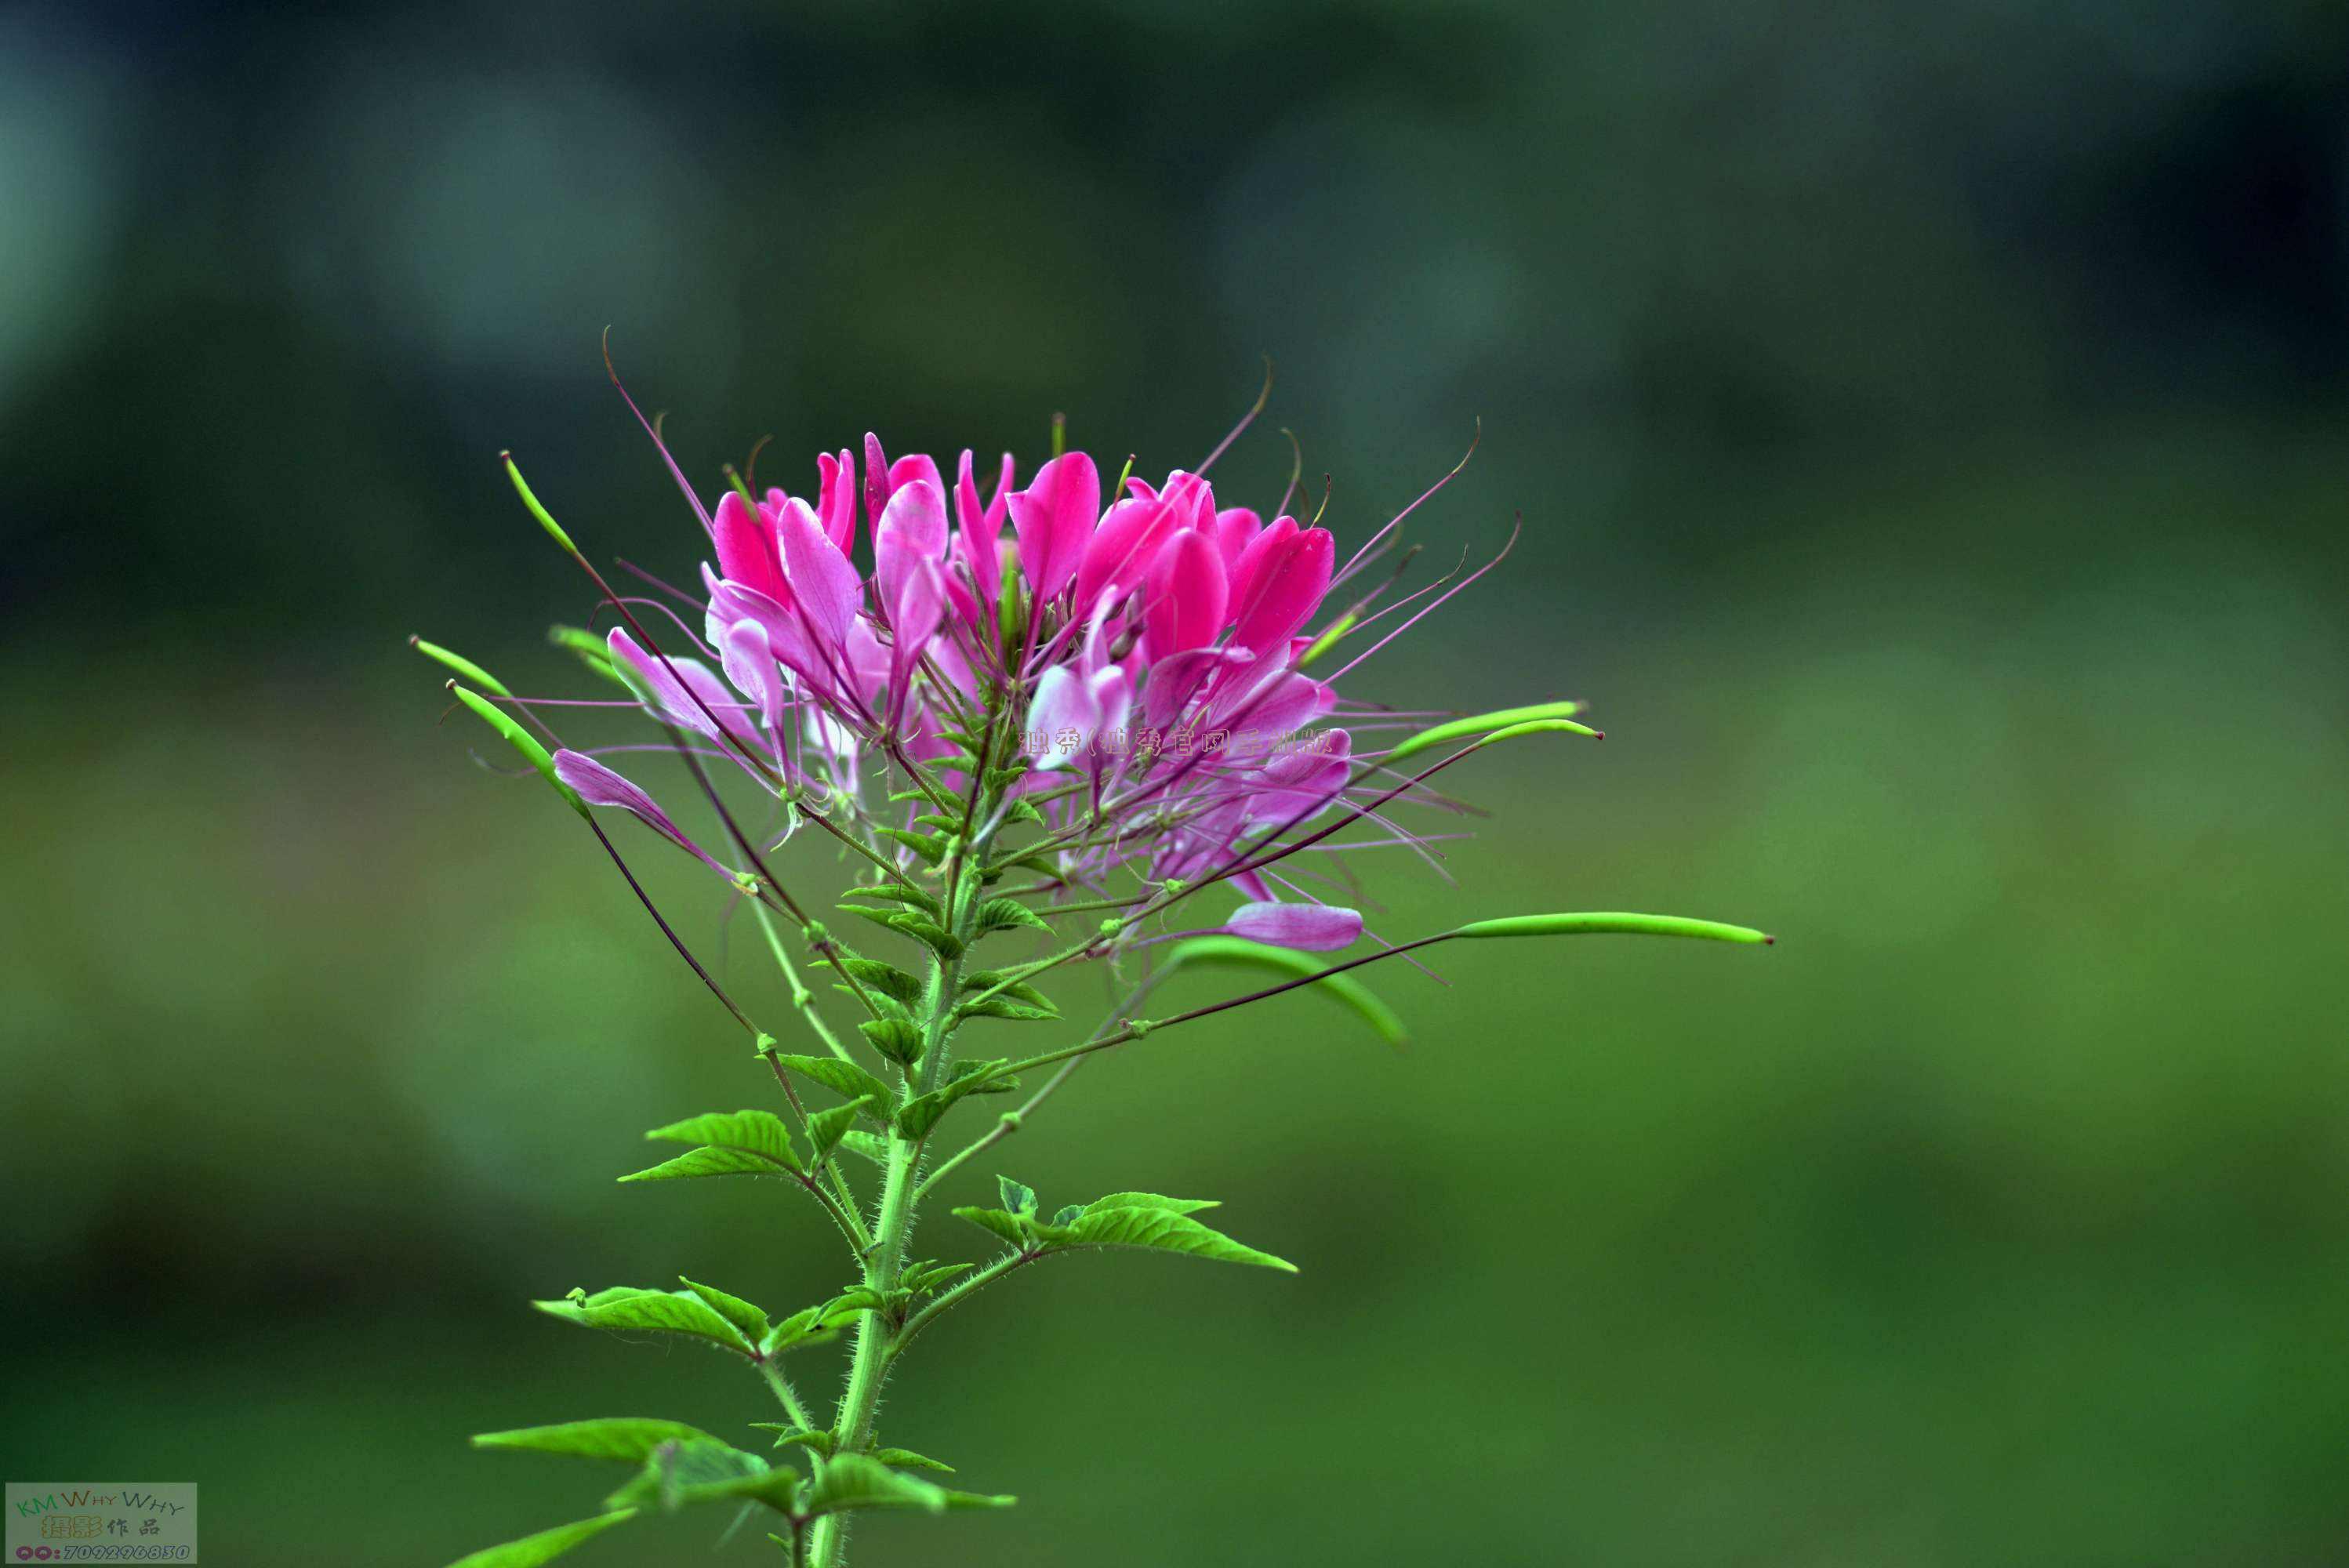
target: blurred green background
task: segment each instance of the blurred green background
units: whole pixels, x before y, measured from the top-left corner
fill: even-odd
[[[2315,1564],[2349,1561],[2349,1063],[2344,1057],[2349,445],[2349,11],[2319,4],[810,5],[46,4],[0,8],[0,524],[6,540],[0,943],[5,1474],[198,1480],[213,1563],[411,1568],[590,1511],[606,1476],[464,1447],[469,1431],[607,1413],[665,1413],[733,1434],[766,1397],[715,1357],[620,1344],[537,1317],[524,1298],[691,1273],[786,1309],[841,1281],[815,1213],[761,1191],[616,1188],[650,1124],[772,1093],[588,841],[541,790],[483,773],[409,631],[466,648],[527,692],[583,686],[540,635],[592,601],[504,490],[492,454],[509,445],[590,552],[688,576],[697,531],[602,374],[599,332],[702,482],[766,434],[765,472],[804,486],[819,447],[1040,451],[1054,409],[1081,444],[1154,473],[1197,459],[1279,364],[1272,412],[1218,471],[1224,495],[1270,504],[1297,431],[1341,540],[1360,540],[1484,434],[1468,471],[1413,524],[1434,562],[1526,531],[1508,567],[1349,680],[1353,696],[1446,707],[1591,697],[1606,745],[1506,748],[1455,779],[1495,816],[1436,878],[1404,859],[1366,857],[1388,934],[1526,909],[1656,908],[1767,925],[1773,951],[1628,942],[1440,951],[1447,988],[1397,967],[1380,985],[1418,1032],[1394,1055],[1309,997],[1143,1043],[1084,1074],[999,1160],[1053,1204],[1122,1187],[1224,1197],[1232,1231],[1304,1264],[1297,1279],[1120,1255],[1029,1271],[947,1323],[895,1383],[884,1426],[1019,1510],[864,1527],[864,1563]],[[781,993],[700,884],[639,853],[686,928],[768,1019]],[[584,1566],[703,1561],[717,1523],[691,1515],[594,1542]],[[986,1238],[939,1215],[921,1247],[983,1256]]]

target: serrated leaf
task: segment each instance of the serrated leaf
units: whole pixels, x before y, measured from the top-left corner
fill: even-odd
[[[846,1137],[851,1125],[860,1114],[873,1114],[877,1105],[872,1096],[863,1099],[811,1114],[808,1119],[807,1130],[815,1160],[822,1161]]]
[[[1169,973],[1180,967],[1209,965],[1253,968],[1292,979],[1313,975],[1326,966],[1313,955],[1228,936],[1206,936],[1176,944],[1164,966]],[[1350,975],[1328,975],[1306,989],[1319,992],[1353,1012],[1392,1045],[1402,1045],[1407,1037],[1400,1017]]]
[[[898,1448],[882,1448],[872,1450],[869,1457],[883,1464],[901,1468],[913,1468],[954,1474],[954,1467],[908,1449]]]
[[[641,1473],[605,1500],[610,1508],[658,1506],[667,1512],[696,1503],[737,1500],[755,1501],[789,1514],[796,1499],[798,1476],[790,1467],[771,1466],[761,1456],[738,1449],[713,1438],[663,1445],[647,1459]]]
[[[674,1158],[654,1167],[617,1177],[620,1182],[689,1179],[735,1175],[760,1177],[786,1177],[792,1173],[761,1158],[744,1150],[707,1147]]]
[[[470,1554],[450,1564],[448,1568],[537,1568],[606,1529],[634,1518],[639,1511],[635,1508],[623,1508],[592,1518],[562,1525]]]
[[[962,819],[957,816],[951,817],[942,813],[934,811],[917,814],[913,820],[916,823],[934,828],[942,833],[956,833],[961,831]]]
[[[1038,1207],[1038,1198],[1032,1188],[1008,1177],[998,1175],[999,1199],[1004,1209],[1020,1216],[1034,1216]]]
[[[1295,1273],[1295,1265],[1270,1254],[1253,1249],[1179,1212],[1162,1208],[1123,1207],[1089,1211],[1071,1225],[1071,1244],[1168,1251],[1218,1261],[1269,1267]]]
[[[917,1479],[900,1475],[872,1457],[860,1454],[836,1455],[810,1486],[802,1505],[808,1517],[846,1510],[877,1508],[905,1508],[935,1514],[952,1509],[1007,1507],[1017,1501],[1010,1496],[989,1496],[953,1491]]]
[[[849,888],[843,896],[902,903],[915,906],[935,915],[941,912],[940,901],[926,890],[903,883],[880,885],[859,885]]]
[[[890,917],[885,923],[892,929],[922,943],[941,957],[949,961],[959,957],[965,948],[961,940],[926,917],[909,911],[901,911]]]
[[[909,1101],[897,1111],[896,1126],[900,1135],[916,1142],[925,1138],[953,1104],[975,1090],[985,1074],[1009,1064],[1007,1057],[984,1062],[957,1064],[961,1074],[947,1084]]]
[[[880,1054],[902,1065],[910,1066],[919,1060],[925,1047],[924,1031],[911,1021],[894,1017],[867,1020],[858,1025],[859,1030]]]
[[[778,1054],[772,1059],[790,1071],[832,1089],[852,1101],[874,1099],[885,1108],[895,1103],[895,1093],[881,1079],[860,1067],[833,1057],[816,1057]],[[886,1123],[885,1110],[874,1115],[874,1119]]]
[[[647,1140],[696,1143],[751,1157],[794,1175],[802,1171],[787,1127],[774,1113],[759,1109],[744,1109],[730,1113],[708,1113],[647,1131]],[[681,1172],[680,1174],[729,1174],[748,1172],[739,1170]]]
[[[1022,869],[1032,871],[1044,877],[1059,877],[1059,869],[1040,851],[1030,851],[1025,854],[993,863],[987,870],[991,876],[999,876],[1007,870]]]
[[[1006,826],[1026,823],[1042,825],[1047,821],[1040,810],[1029,799],[1022,798],[1013,800],[1005,815],[1004,821]]]
[[[857,957],[845,958],[837,966],[870,989],[908,1005],[918,1002],[924,995],[925,988],[922,981],[915,975],[884,961]],[[819,961],[820,967],[829,961]]]
[[[884,826],[874,828],[875,832],[911,850],[928,864],[936,865],[946,857],[948,846],[946,839],[937,835],[925,834],[907,830]]]
[[[698,1297],[734,1326],[750,1344],[755,1346],[762,1343],[771,1331],[771,1325],[765,1312],[754,1304],[680,1275],[680,1282]]]
[[[470,1439],[474,1448],[535,1451],[641,1464],[661,1443],[671,1441],[716,1440],[705,1432],[678,1421],[656,1418],[608,1418],[478,1434]]]
[[[1018,1248],[1025,1250],[1032,1239],[1030,1231],[1018,1215],[1001,1210],[967,1206],[951,1209],[952,1215],[987,1230]]]
[[[1026,927],[1050,931],[1050,924],[1035,912],[1016,899],[1006,897],[988,899],[976,912],[977,930],[985,933]]]
[[[628,1287],[615,1287],[578,1300],[543,1300],[532,1303],[540,1311],[588,1327],[621,1332],[657,1333],[700,1340],[740,1354],[750,1355],[752,1348],[731,1322],[692,1292],[671,1292]]]

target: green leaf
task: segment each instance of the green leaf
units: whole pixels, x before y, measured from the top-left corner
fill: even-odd
[[[1025,1250],[1033,1239],[1028,1227],[1018,1215],[1001,1210],[966,1206],[951,1209],[952,1215],[987,1230],[1018,1248]]]
[[[837,1336],[821,1324],[822,1306],[802,1309],[776,1322],[772,1330],[760,1345],[761,1356],[771,1357],[799,1346],[826,1343]]]
[[[1035,986],[1024,981],[1011,977],[1012,971],[989,970],[968,973],[961,979],[958,989],[966,992],[992,993],[1039,1006],[1051,1006],[1050,999]]]
[[[843,1135],[840,1146],[878,1165],[885,1165],[889,1156],[889,1145],[886,1140],[877,1135],[861,1130],[852,1130]]]
[[[750,1426],[757,1429],[778,1433],[774,1447],[801,1446],[827,1457],[833,1451],[836,1442],[835,1435],[828,1429],[813,1429],[795,1427],[781,1423],[752,1422]]]
[[[953,1065],[947,1087],[961,1093],[990,1095],[1014,1092],[1020,1081],[1017,1077],[989,1078],[986,1076],[1007,1064],[1007,1058],[980,1060],[965,1059]]]
[[[976,913],[977,930],[987,933],[1026,927],[1050,931],[1049,923],[1017,899],[998,896],[982,903]]]
[[[671,1441],[716,1440],[698,1429],[670,1419],[615,1418],[585,1420],[474,1435],[470,1441],[474,1448],[530,1450],[639,1464],[662,1443]]]
[[[884,1108],[895,1103],[895,1096],[886,1084],[865,1069],[836,1057],[778,1054],[772,1058],[786,1069],[810,1080],[831,1088],[849,1100],[877,1099]],[[885,1109],[874,1115],[875,1119],[887,1122]]]
[[[919,1002],[926,988],[919,978],[886,962],[864,958],[845,958],[839,966],[869,989],[877,991],[901,1003],[910,1005]],[[816,966],[824,966],[830,961],[819,960]]]
[[[1142,1192],[1128,1191],[1110,1194],[1083,1206],[1083,1212],[1088,1212],[1123,1208],[1158,1209],[1180,1214],[1187,1214],[1220,1205],[1220,1201],[1185,1200]]]
[[[450,1564],[448,1568],[537,1568],[606,1529],[634,1518],[639,1510],[625,1507],[596,1517],[569,1523],[471,1553]]]
[[[874,829],[877,833],[908,848],[927,863],[936,865],[946,857],[948,847],[946,838],[886,826]]]
[[[884,1310],[887,1305],[886,1298],[873,1286],[860,1284],[853,1286],[815,1309],[818,1322],[827,1326],[848,1320],[864,1312]]]
[[[870,1019],[858,1025],[859,1030],[880,1054],[902,1065],[910,1066],[919,1060],[925,1047],[924,1031],[909,1020],[895,1018]]]
[[[1212,1260],[1276,1268],[1288,1272],[1298,1272],[1291,1263],[1247,1246],[1174,1210],[1143,1206],[1090,1210],[1071,1226],[1073,1245],[1137,1248],[1174,1252]]]
[[[647,1140],[697,1143],[747,1154],[792,1174],[802,1171],[787,1126],[773,1113],[761,1109],[744,1109],[730,1113],[708,1113],[647,1131]]]
[[[961,940],[924,916],[909,911],[897,913],[886,922],[890,928],[922,943],[944,959],[950,961],[960,956],[965,947]]]
[[[908,1102],[897,1111],[896,1124],[899,1134],[916,1142],[925,1138],[954,1103],[978,1089],[986,1074],[1008,1065],[1009,1058],[1000,1058],[984,1062],[957,1064],[962,1073],[949,1083]]]
[[[767,1313],[755,1305],[724,1292],[679,1275],[681,1283],[698,1297],[736,1327],[746,1340],[754,1346],[763,1343],[772,1330]]]
[[[734,1325],[698,1296],[689,1292],[670,1292],[628,1287],[614,1287],[577,1300],[543,1300],[532,1303],[537,1309],[587,1327],[623,1332],[658,1333],[696,1339],[748,1356],[752,1348]]]
[[[1454,740],[1512,727],[1533,721],[1570,719],[1588,706],[1578,701],[1560,701],[1500,710],[1456,719],[1414,734],[1392,749],[1381,761],[1390,766],[1413,754]],[[1599,733],[1581,725],[1568,726],[1574,732],[1594,737]]]
[[[1707,939],[1743,944],[1770,944],[1774,937],[1752,928],[1692,918],[1611,912],[1527,915],[1476,922],[1458,928],[1452,935],[1466,938],[1486,938],[1611,934],[1640,934]]]
[[[1186,966],[1211,965],[1253,968],[1291,979],[1312,975],[1326,966],[1313,955],[1228,936],[1205,936],[1177,944],[1166,961],[1166,971]],[[1391,1045],[1402,1045],[1407,1037],[1403,1025],[1392,1010],[1349,975],[1325,976],[1309,989],[1326,995],[1357,1015]]]
[[[713,1438],[664,1445],[647,1459],[642,1472],[606,1499],[607,1507],[659,1506],[667,1512],[696,1503],[738,1500],[755,1501],[789,1514],[796,1500],[798,1473],[788,1467],[772,1466],[761,1456],[738,1449]]]
[[[1038,1208],[1037,1195],[1031,1188],[1009,1178],[999,1175],[999,1191],[1003,1208],[1018,1215],[1033,1217]]]
[[[873,1457],[858,1454],[836,1455],[810,1486],[802,1505],[809,1517],[846,1510],[875,1508],[906,1508],[935,1514],[953,1509],[1009,1507],[1017,1500],[1009,1496],[988,1496],[952,1491],[926,1481],[898,1474]]]
[[[874,1114],[876,1109],[876,1100],[869,1097],[810,1114],[806,1130],[813,1149],[813,1158],[820,1161],[848,1135],[851,1125],[860,1114]]]
[[[904,1276],[904,1285],[916,1295],[928,1294],[946,1282],[973,1268],[974,1264],[968,1263],[933,1265],[918,1265]]]
[[[936,916],[941,913],[940,901],[926,890],[908,884],[897,883],[883,885],[860,885],[850,887],[843,896],[897,902],[916,906]]]
[[[1069,1204],[1057,1211],[1050,1223],[1057,1230],[1063,1230],[1071,1225],[1084,1212],[1085,1205]]]
[[[1033,1002],[1016,999],[1014,987],[1006,987],[1003,992],[960,1004],[953,1010],[956,1022],[973,1016],[991,1017],[1013,1021],[1047,1021],[1056,1019],[1061,1016],[1056,1006],[1040,994]],[[1015,989],[1033,992],[1034,988],[1022,985]]]
[[[954,1474],[954,1467],[908,1449],[898,1448],[882,1448],[872,1450],[870,1457],[882,1464],[903,1468],[913,1468]]]

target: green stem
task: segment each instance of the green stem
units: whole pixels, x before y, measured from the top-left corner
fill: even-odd
[[[808,1412],[778,1364],[771,1357],[759,1362],[759,1370],[774,1392],[788,1416],[802,1429],[813,1426]]]
[[[923,1145],[891,1130],[885,1184],[864,1272],[864,1283],[885,1296],[897,1286],[917,1208],[916,1178]],[[870,1445],[875,1411],[901,1326],[885,1310],[868,1310],[860,1319],[848,1381],[840,1400],[833,1429],[835,1453],[861,1452]],[[924,1020],[924,1047],[917,1069],[908,1073],[904,1090],[906,1100],[930,1091],[942,1079],[962,970],[962,959],[934,954]],[[964,948],[974,939],[978,891],[976,875],[963,875],[973,851],[983,858],[984,841],[966,845],[948,857],[942,870],[945,926]],[[834,1512],[816,1521],[807,1549],[809,1568],[837,1568],[844,1552],[844,1518]]]

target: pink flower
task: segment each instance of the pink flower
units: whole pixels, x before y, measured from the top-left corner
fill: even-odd
[[[865,437],[862,477],[850,449],[818,455],[812,500],[771,487],[760,500],[729,490],[706,515],[714,562],[703,563],[700,646],[655,647],[652,624],[636,615],[607,640],[614,665],[652,716],[709,757],[729,762],[772,793],[848,812],[867,827],[912,815],[861,791],[875,765],[931,770],[938,786],[959,791],[982,742],[986,765],[1041,821],[1040,848],[1071,897],[1102,890],[1120,867],[1157,882],[1227,876],[1252,899],[1226,930],[1309,950],[1344,945],[1361,933],[1361,916],[1304,897],[1278,903],[1268,868],[1293,830],[1346,803],[1392,792],[1357,756],[1345,722],[1376,710],[1344,707],[1331,684],[1307,670],[1311,627],[1333,590],[1375,552],[1392,523],[1340,571],[1328,529],[1221,504],[1205,475],[1176,469],[1157,485],[1135,478],[1104,504],[1099,466],[1081,450],[1053,458],[1020,488],[1011,457],[1002,457],[983,500],[971,452],[960,453],[950,487],[938,462],[918,452],[890,460],[877,438]],[[564,753],[584,797],[634,811],[664,835],[702,854],[640,789],[577,753]],[[858,501],[871,530],[871,566],[855,561]],[[1350,626],[1369,626],[1375,591],[1351,603]],[[1417,842],[1389,824],[1390,843]]]

